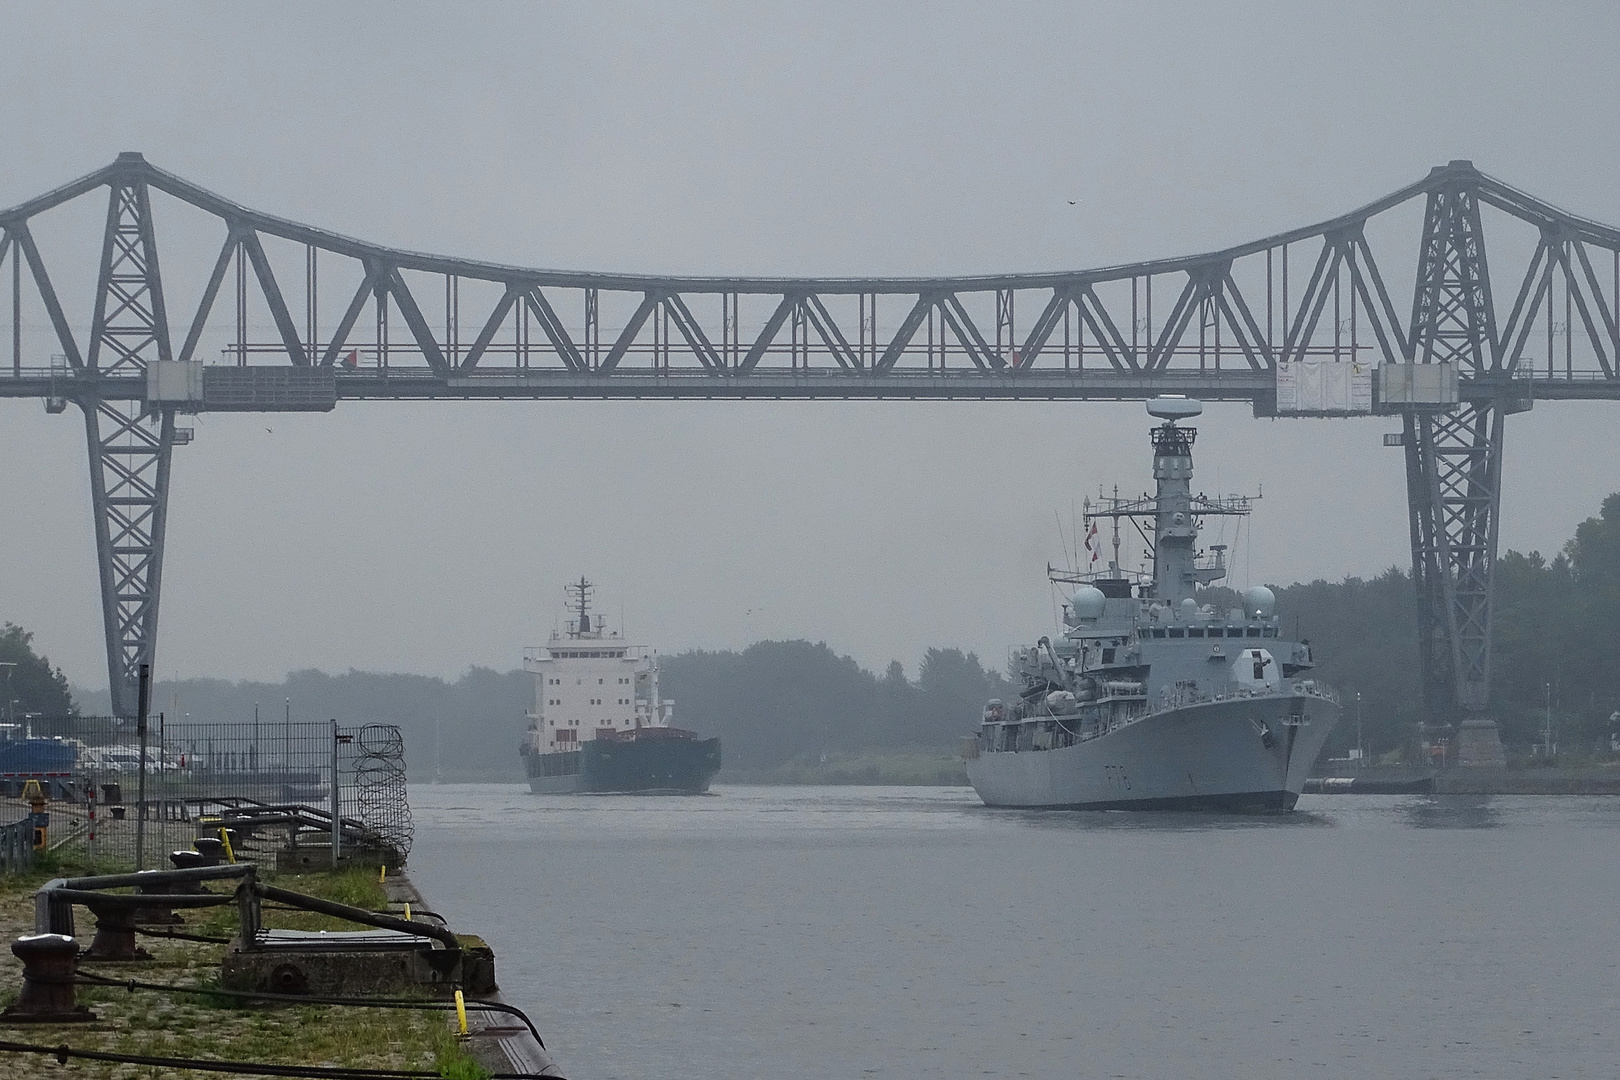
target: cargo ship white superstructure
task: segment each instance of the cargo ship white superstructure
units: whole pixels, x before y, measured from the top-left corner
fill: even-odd
[[[675,701],[660,696],[657,658],[653,648],[628,642],[619,632],[608,633],[601,618],[590,613],[591,583],[583,578],[569,587],[571,614],[564,632],[554,632],[546,645],[524,650],[524,669],[534,678],[534,704],[528,713],[528,730],[521,749],[531,790],[537,793],[607,792],[705,792],[720,763],[719,742],[671,725]]]

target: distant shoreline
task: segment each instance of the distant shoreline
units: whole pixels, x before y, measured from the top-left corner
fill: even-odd
[[[1488,768],[1473,767],[1438,770],[1393,767],[1369,768],[1358,773],[1313,778],[1307,782],[1306,792],[1313,794],[1426,793],[1469,795],[1620,795],[1620,769],[1585,766],[1566,767]]]
[[[716,778],[717,783],[801,786],[968,786],[964,762],[953,751],[943,748],[916,748],[904,750],[877,750],[855,753],[830,753],[814,756],[802,755],[781,765],[768,768],[723,768]]]

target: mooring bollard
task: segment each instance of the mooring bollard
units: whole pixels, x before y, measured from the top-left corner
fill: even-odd
[[[180,870],[199,868],[210,864],[200,852],[192,850],[177,850],[170,854],[169,859],[175,869]],[[200,882],[183,882],[172,885],[169,889],[170,893],[206,893],[210,891]]]
[[[221,865],[224,858],[224,844],[218,837],[198,836],[194,842],[195,849],[202,855],[204,860],[202,865],[209,866]]]
[[[180,924],[185,921],[169,906],[161,904],[136,908],[135,923],[150,925],[167,925]],[[137,886],[137,892],[142,895],[174,895],[173,889],[164,883],[152,882],[143,882]],[[159,871],[152,870],[141,872],[147,874],[154,874]]]
[[[97,917],[96,932],[89,950],[83,955],[86,960],[121,962],[152,960],[152,955],[136,944],[136,915],[138,908],[132,896],[110,895],[84,900],[84,905]]]
[[[23,964],[23,986],[16,1002],[0,1013],[0,1023],[71,1023],[97,1020],[96,1015],[87,1008],[76,1004],[74,979],[76,974],[78,944],[72,936],[54,934],[23,936],[13,943],[11,950]]]

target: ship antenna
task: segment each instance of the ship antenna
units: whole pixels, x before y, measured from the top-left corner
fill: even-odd
[[[583,575],[578,583],[567,586],[567,591],[572,594],[571,599],[575,601],[577,606],[578,618],[576,625],[576,634],[583,635],[591,631],[588,602],[590,594],[594,587]]]
[[[1060,549],[1068,563],[1072,574],[1074,572],[1075,560],[1071,554],[1069,544],[1063,536],[1060,513],[1054,507],[1054,517],[1058,529],[1060,544]]]
[[[1119,559],[1120,545],[1120,519],[1116,514],[1113,518],[1112,544],[1113,548],[1113,557],[1111,563],[1111,569],[1117,578],[1120,565]],[[1117,510],[1118,494],[1118,488],[1117,483],[1114,487],[1113,499]]]

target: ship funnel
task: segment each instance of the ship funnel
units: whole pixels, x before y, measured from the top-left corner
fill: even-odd
[[[1178,395],[1163,395],[1147,401],[1147,411],[1151,416],[1169,421],[1186,419],[1200,415],[1202,411],[1201,401]]]

